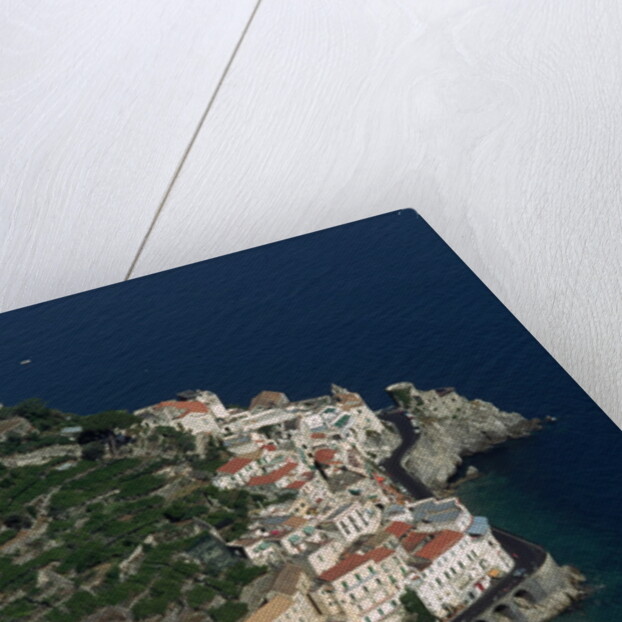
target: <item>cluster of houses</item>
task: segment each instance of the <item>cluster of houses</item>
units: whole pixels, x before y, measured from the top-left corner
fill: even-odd
[[[248,558],[253,564],[270,566],[279,571],[262,607],[251,613],[245,622],[290,622],[325,621],[397,622],[405,616],[400,597],[408,591],[414,592],[426,609],[439,620],[448,620],[477,600],[492,582],[512,571],[513,560],[496,540],[486,518],[473,516],[457,498],[414,500],[386,479],[375,465],[385,426],[359,395],[333,385],[331,395],[292,403],[283,393],[264,391],[253,399],[248,409],[226,409],[215,394],[203,390],[180,393],[176,401],[164,402],[135,412],[148,425],[174,425],[198,435],[220,439],[232,457],[217,470],[212,484],[222,489],[242,488],[260,493],[272,501],[253,513],[246,534],[227,545]]]

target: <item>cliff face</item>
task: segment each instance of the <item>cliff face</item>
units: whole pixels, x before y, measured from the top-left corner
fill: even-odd
[[[392,385],[386,389],[397,405],[413,413],[421,431],[417,442],[405,458],[403,466],[435,492],[445,488],[449,479],[456,471],[464,456],[484,451],[508,439],[526,436],[540,427],[540,421],[536,419],[529,420],[516,413],[503,412],[491,403],[478,400],[469,400],[459,395],[452,389],[420,391],[411,384],[405,382]]]

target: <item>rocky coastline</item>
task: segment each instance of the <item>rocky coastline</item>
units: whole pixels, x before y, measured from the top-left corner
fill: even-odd
[[[426,391],[420,391],[411,382],[400,382],[387,387],[387,391],[398,407],[408,411],[414,415],[414,421],[420,430],[417,442],[405,455],[402,464],[406,470],[437,494],[447,492],[449,481],[457,472],[465,457],[488,450],[505,441],[528,436],[543,426],[540,419],[527,419],[518,413],[502,411],[491,403],[476,399],[470,400],[458,394],[451,388]],[[469,478],[477,475],[471,471]]]

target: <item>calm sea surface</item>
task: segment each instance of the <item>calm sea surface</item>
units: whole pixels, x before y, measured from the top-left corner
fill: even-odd
[[[383,388],[394,381],[410,380],[422,389],[450,385],[469,398],[481,398],[529,417],[556,416],[559,422],[529,439],[514,442],[473,460],[485,476],[462,487],[459,495],[474,512],[486,514],[499,526],[513,530],[546,546],[559,562],[580,567],[596,590],[582,610],[563,617],[566,622],[613,622],[622,620],[622,433],[599,409],[427,225],[413,211],[402,211],[278,243],[0,315],[0,401],[8,405],[35,395],[54,407],[82,414],[113,408],[132,409],[173,397],[180,389],[203,388],[215,391],[226,404],[246,404],[260,389],[284,390],[293,400],[328,393],[331,381],[361,393],[374,409],[388,404]],[[31,365],[18,365],[22,359],[32,359]]]

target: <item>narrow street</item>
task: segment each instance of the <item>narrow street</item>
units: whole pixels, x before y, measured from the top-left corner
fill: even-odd
[[[406,453],[416,442],[418,437],[414,430],[410,421],[403,413],[404,411],[395,408],[393,409],[384,409],[379,416],[383,420],[392,423],[397,429],[402,439],[401,443],[389,458],[382,463],[381,465],[394,480],[402,485],[415,499],[424,499],[434,496],[432,491],[420,481],[407,472],[401,465],[402,459]]]

